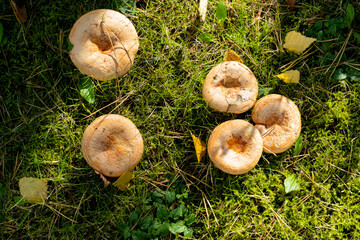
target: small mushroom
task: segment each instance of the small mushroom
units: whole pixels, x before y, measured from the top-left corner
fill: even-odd
[[[238,120],[233,120],[227,121],[217,126],[212,132],[208,141],[208,154],[214,165],[224,172],[235,175],[239,174],[243,174],[253,169],[258,162],[262,154],[263,148],[263,140],[258,130],[253,125],[246,121],[237,119]]]
[[[128,18],[116,11],[107,9],[99,9],[87,13],[80,17],[75,23],[70,32],[69,39],[74,46],[70,52],[70,57],[74,64],[82,73],[90,76],[98,80],[109,80],[125,74],[129,70],[132,65],[139,46],[137,34],[135,28]]]
[[[256,128],[259,130],[263,138],[264,146],[264,151],[268,153],[280,153],[285,151],[293,145],[299,136],[301,131],[301,116],[298,107],[291,100],[284,96],[276,94],[270,94],[257,101],[252,112],[252,118]]]
[[[221,112],[242,113],[250,109],[254,104],[256,100],[258,92],[258,83],[256,78],[250,69],[245,65],[236,61],[226,61],[218,65],[211,70],[206,77],[203,88],[203,96],[210,107]]]
[[[139,162],[142,156],[144,147],[142,137],[139,131],[132,121],[123,116],[115,114],[108,114],[96,118],[86,129],[83,135],[81,149],[88,164],[99,174],[109,177],[119,177],[126,171],[131,171]]]

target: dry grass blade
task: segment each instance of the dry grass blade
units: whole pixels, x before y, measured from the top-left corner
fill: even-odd
[[[351,29],[349,33],[340,50],[330,66],[329,67],[324,74],[326,74],[331,68],[334,64],[336,62],[334,68],[329,77],[331,78],[339,64],[340,61],[345,51],[347,45],[349,41],[351,35],[353,31],[353,29]],[[337,62],[335,61],[337,60]]]

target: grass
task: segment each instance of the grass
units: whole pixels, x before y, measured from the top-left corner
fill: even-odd
[[[359,67],[359,46],[353,33],[346,42],[350,32],[359,32],[359,17],[349,26],[334,23],[330,26],[324,25],[346,16],[346,1],[298,1],[294,10],[290,10],[283,1],[226,1],[227,17],[222,25],[215,16],[218,1],[210,1],[205,23],[199,22],[197,1],[136,1],[137,11],[131,11],[121,0],[105,1],[28,1],[27,5],[29,18],[23,27],[17,23],[8,1],[0,2],[0,21],[4,28],[4,35],[1,43],[0,110],[0,236],[4,239],[101,239],[123,239],[123,224],[129,223],[129,217],[138,207],[143,215],[147,213],[157,218],[157,205],[149,205],[148,199],[155,190],[170,191],[175,186],[186,185],[178,194],[188,193],[187,198],[179,198],[172,203],[163,203],[171,211],[184,203],[197,220],[191,225],[194,239],[359,239],[360,167],[359,113],[360,82],[349,78]],[[207,155],[201,162],[197,162],[190,131],[205,141],[216,126],[229,119],[241,118],[251,121],[250,112],[239,115],[219,113],[210,109],[202,98],[202,84],[209,70],[221,61],[228,48],[238,52],[257,77],[261,89],[287,96],[297,104],[302,115],[303,146],[299,155],[293,156],[294,148],[276,156],[264,153],[258,165],[248,174],[236,176],[226,174],[214,167]],[[68,36],[73,23],[84,13],[99,8],[122,10],[135,25],[140,38],[140,48],[132,68],[125,76],[109,82],[95,82],[95,104],[90,104],[80,96],[77,84],[85,78],[70,61]],[[135,179],[127,191],[122,192],[111,186],[104,188],[101,180],[86,163],[80,150],[82,134],[88,124],[97,117],[110,112],[124,115],[135,123],[144,137],[145,150],[141,163],[134,169]],[[297,59],[297,55],[284,51],[282,47],[285,34],[292,29],[329,42],[320,42],[310,50],[316,52],[294,66],[301,72],[301,83],[287,85],[274,77],[282,66]],[[22,201],[17,181],[24,176],[49,179],[49,198],[42,204]],[[294,173],[302,188],[298,191],[285,194],[283,181]],[[349,75],[344,78],[330,78],[333,64]],[[166,235],[165,239],[183,239],[183,233]],[[318,29],[313,28],[318,21],[325,24]],[[355,9],[359,14],[359,3],[353,2]],[[338,28],[335,33],[329,28],[334,25]],[[342,45],[344,54],[340,57]]]

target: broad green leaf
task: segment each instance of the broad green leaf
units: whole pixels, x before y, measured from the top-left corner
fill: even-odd
[[[273,88],[266,88],[259,86],[258,93],[258,98],[260,98],[269,94],[272,89]]]
[[[355,71],[350,77],[351,80],[356,81],[360,81],[360,72],[359,71]]]
[[[287,177],[284,182],[285,192],[286,193],[290,193],[288,192],[300,190],[300,185],[295,175],[291,175]]]
[[[208,33],[202,33],[198,36],[198,40],[204,43],[206,43],[215,42],[215,38],[213,37],[214,36]]]
[[[67,47],[69,52],[73,49],[74,45],[70,42],[69,38],[67,38]]]
[[[124,13],[132,13],[137,12],[136,7],[136,3],[131,0],[122,0],[119,6],[119,11],[120,11]]]
[[[138,220],[141,212],[141,210],[137,207],[134,211],[130,213],[129,219],[129,223],[130,225],[134,225]]]
[[[165,220],[169,218],[169,212],[166,206],[162,204],[158,204],[156,212],[156,217],[161,221]]]
[[[350,27],[352,22],[353,22],[355,15],[355,10],[353,6],[349,3],[348,2],[346,9],[346,23],[348,27]]]
[[[165,194],[165,198],[168,203],[172,203],[174,200],[175,202],[176,194],[174,191],[166,191]]]
[[[294,156],[296,156],[300,153],[302,146],[302,140],[303,140],[302,136],[299,136],[295,143],[294,154]]]
[[[151,224],[152,225],[154,222],[154,217],[151,215],[149,215],[143,219],[139,222],[139,225],[142,230],[145,230],[149,228]]]
[[[132,239],[135,240],[144,240],[149,238],[148,234],[140,230],[136,230],[132,232],[131,235]]]
[[[42,202],[46,200],[47,196],[47,181],[41,179],[24,177],[19,180],[19,184],[20,192],[24,200],[31,201]]]
[[[77,85],[79,89],[80,93],[81,96],[87,101],[92,104],[95,102],[95,98],[94,87],[93,83],[90,78],[86,78],[88,77],[81,79],[80,83]]]
[[[356,32],[353,32],[353,34],[355,38],[356,39],[358,44],[360,44],[360,33]]]
[[[170,212],[170,217],[174,219],[175,221],[179,219],[179,218],[184,216],[187,211],[186,205],[182,204],[175,209]]]
[[[175,234],[176,236],[176,234],[185,232],[187,229],[187,228],[184,223],[184,221],[179,221],[175,223],[170,223],[169,229],[171,233]]]
[[[189,225],[193,224],[196,220],[195,214],[188,214],[190,215],[186,215],[185,219],[184,219],[186,224]]]
[[[131,231],[130,227],[126,227],[123,232],[124,236],[125,239],[129,238],[131,235]]]
[[[216,10],[216,15],[217,19],[222,23],[220,24],[223,24],[227,16],[227,11],[225,3],[222,1],[218,3]]]
[[[164,194],[160,189],[156,188],[155,191],[154,190],[152,194],[153,198],[163,198]]]
[[[193,236],[193,232],[192,228],[187,227],[183,233],[185,238],[186,237],[191,238]]]
[[[3,26],[0,22],[0,43],[1,45],[3,34]]]
[[[158,227],[156,234],[157,235],[161,236],[159,237],[164,237],[168,235],[169,234],[169,230],[170,224],[169,222],[166,222],[162,224]]]
[[[333,79],[338,80],[343,80],[347,78],[347,74],[343,72],[343,70],[344,69],[340,68],[338,69],[337,69],[332,77]]]

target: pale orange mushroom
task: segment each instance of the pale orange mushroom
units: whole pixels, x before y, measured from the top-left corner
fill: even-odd
[[[264,146],[264,151],[268,153],[280,153],[285,151],[293,145],[299,136],[301,131],[301,115],[297,106],[291,100],[284,96],[276,94],[270,94],[257,101],[252,112],[252,119],[255,124],[255,126],[260,132],[263,138]]]
[[[253,125],[246,121],[236,119],[238,120],[233,120],[227,121],[217,126],[212,132],[208,141],[208,153],[210,158],[216,167],[225,172],[234,175],[246,173],[255,167],[261,157],[263,149],[263,141],[260,133]]]
[[[126,171],[130,171],[140,162],[144,149],[143,140],[139,131],[133,122],[129,119],[123,116],[114,114],[108,114],[96,118],[86,129],[83,135],[81,149],[87,162],[95,171],[95,172],[108,177],[119,177]]]
[[[98,80],[109,80],[125,74],[133,64],[139,46],[137,33],[134,26],[127,17],[116,11],[107,9],[99,9],[87,13],[81,16],[75,23],[70,32],[69,39],[73,46],[70,52],[70,58],[75,65],[81,72]]]
[[[242,113],[250,109],[254,104],[256,100],[258,92],[258,83],[256,78],[250,69],[245,65],[236,61],[226,61],[214,67],[207,75],[203,87],[203,96],[210,107],[221,112]]]

